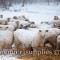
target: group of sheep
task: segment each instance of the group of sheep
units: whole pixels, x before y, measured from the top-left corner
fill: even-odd
[[[42,22],[38,25],[33,22],[32,22],[27,19],[25,18],[27,17],[21,16],[17,17],[17,16],[12,17],[14,18],[8,18],[4,19],[2,14],[1,16],[0,14],[0,49],[7,49],[15,47],[16,49],[20,49],[23,48],[21,49],[30,48],[32,47],[33,50],[37,50],[41,47],[43,47],[47,45],[48,46],[47,44],[51,45],[49,46],[55,49],[59,49],[60,47],[60,20],[58,19],[57,21],[55,18],[57,17],[55,16],[54,20],[50,22]]]

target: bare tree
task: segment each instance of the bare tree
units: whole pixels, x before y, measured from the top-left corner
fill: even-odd
[[[47,0],[48,4],[49,5],[50,5],[50,1],[48,0]]]
[[[49,6],[51,2],[55,3],[54,2],[58,5],[60,2],[60,0],[0,0],[0,6],[2,6],[4,8],[10,7],[12,4],[18,4],[22,3],[22,7],[26,6],[24,5],[28,3],[31,4],[36,3],[34,4],[39,3],[48,3]]]
[[[57,0],[57,5],[59,5],[60,0]]]
[[[23,8],[25,4],[25,0],[22,0],[22,6]]]

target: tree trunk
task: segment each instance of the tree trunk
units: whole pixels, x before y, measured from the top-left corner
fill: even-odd
[[[48,6],[49,4],[49,0],[48,1]]]
[[[22,7],[24,7],[25,1],[26,0],[23,0],[22,3]]]

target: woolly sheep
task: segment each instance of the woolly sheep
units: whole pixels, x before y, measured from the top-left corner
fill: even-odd
[[[15,30],[14,26],[10,25],[4,25],[4,27],[3,28],[7,30],[10,29],[8,30],[14,31]]]
[[[30,23],[26,21],[19,21],[19,24],[25,25],[29,25]]]
[[[0,25],[0,30],[3,30],[3,25]]]
[[[33,28],[29,28],[29,30],[34,31],[39,30],[43,31],[41,30],[45,31],[45,37],[44,46],[45,46],[56,48],[57,44],[57,37],[59,34],[60,30],[58,29],[54,30],[54,28],[49,29],[45,29]],[[58,30],[58,31],[57,32],[57,30]],[[50,46],[48,46],[48,45],[49,45]]]
[[[30,23],[26,21],[22,20],[20,20],[16,19],[18,20],[12,19],[11,18],[10,22],[14,22],[18,25],[19,29],[21,24],[24,25],[30,25]]]
[[[50,44],[50,46],[53,46],[51,47],[56,48],[57,44],[57,37],[60,33],[60,30],[56,28],[52,28],[48,29],[39,29],[47,32],[45,32],[45,37],[44,46],[47,46],[45,45]],[[29,28],[29,30],[34,31],[39,30],[36,28]]]
[[[37,30],[33,31],[21,29],[17,29],[14,33],[14,42],[18,50],[19,46],[20,47],[26,48],[25,47],[27,48],[31,46],[33,49],[34,51],[37,47],[37,50],[39,46],[42,47],[44,45],[44,41],[45,37],[44,39],[45,33],[40,30],[35,31]]]
[[[25,26],[29,26],[31,24],[29,22],[21,20],[17,20],[15,21],[19,29],[21,25]]]
[[[18,19],[18,17],[17,16],[13,16],[13,19]]]
[[[58,35],[56,36],[60,35],[60,29],[56,28],[51,28],[48,30],[52,30]]]
[[[14,26],[15,30],[17,28],[17,24],[14,22],[9,22],[6,24]]]
[[[51,29],[29,28],[28,30],[35,31],[39,29],[39,30],[44,30],[45,31],[47,30],[48,32],[45,33],[45,38],[46,38],[45,43],[44,43],[46,46],[47,44],[51,46],[54,47],[54,46],[56,47],[56,44],[57,42],[56,41],[57,40],[57,36],[60,34],[60,30],[58,28],[50,28]],[[55,45],[53,45],[54,44],[54,42],[56,42]],[[50,42],[51,44],[49,44]],[[53,42],[53,41],[55,41]],[[50,39],[51,39],[51,40]],[[48,42],[47,41],[48,41]],[[47,43],[46,42],[47,42]]]
[[[6,30],[0,30],[0,47],[1,51],[3,49],[8,49],[12,47],[13,41],[13,32]]]
[[[19,16],[18,19],[19,20],[26,20],[24,18]]]
[[[10,22],[16,22],[16,19],[10,19]]]
[[[13,26],[11,25],[0,25],[1,29],[4,30],[9,30],[14,31],[15,30]]]
[[[28,27],[32,28],[36,28],[37,27],[35,23],[34,22],[30,22],[30,26]]]
[[[37,28],[43,29],[47,29],[52,28],[52,25],[49,25],[44,23],[42,24],[37,25]]]
[[[10,22],[11,18],[7,18],[7,21]]]
[[[7,19],[1,18],[0,19],[0,24],[5,25],[7,24]]]
[[[27,18],[23,15],[21,16],[18,17],[24,19],[25,19]]]
[[[49,25],[53,24],[55,28],[59,28],[60,30],[60,20],[55,20],[50,22],[47,24],[51,24]]]
[[[30,23],[29,19],[26,19],[24,20]]]
[[[48,43],[54,48],[56,48],[57,44],[57,34],[52,30],[46,30],[47,32],[45,34],[45,40],[44,45]]]

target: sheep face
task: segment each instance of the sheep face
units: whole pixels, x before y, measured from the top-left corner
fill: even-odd
[[[21,17],[25,19],[26,19],[26,18],[23,14]]]
[[[39,30],[40,33],[42,38],[44,38],[46,34],[49,30]]]
[[[48,30],[44,31],[45,30],[39,30],[40,38],[40,46],[43,47],[44,45],[45,40],[45,36],[46,34],[44,33],[48,32]]]
[[[35,24],[35,22],[30,22],[30,24]]]
[[[47,24],[49,23],[45,21],[46,25]]]
[[[19,21],[16,21],[17,27],[18,29],[19,25]]]
[[[54,16],[54,20],[58,20],[58,16]]]
[[[43,24],[44,22],[43,21],[39,24]]]
[[[29,19],[26,19],[24,20],[30,23]]]
[[[30,26],[31,28],[35,28],[35,22],[30,22]]]
[[[5,30],[9,28],[10,27],[5,27]]]
[[[47,34],[48,30],[39,30],[40,34],[40,46],[43,47],[45,42],[46,32]]]
[[[0,18],[3,18],[3,15],[0,15]]]
[[[58,28],[57,24],[53,24],[54,29],[55,28]]]
[[[22,29],[23,27],[23,25],[21,23],[19,29]]]
[[[39,30],[40,35],[43,39],[45,36],[45,31]]]
[[[9,22],[11,18],[7,18],[8,22]]]
[[[13,19],[18,19],[18,17],[16,16],[14,16]]]

